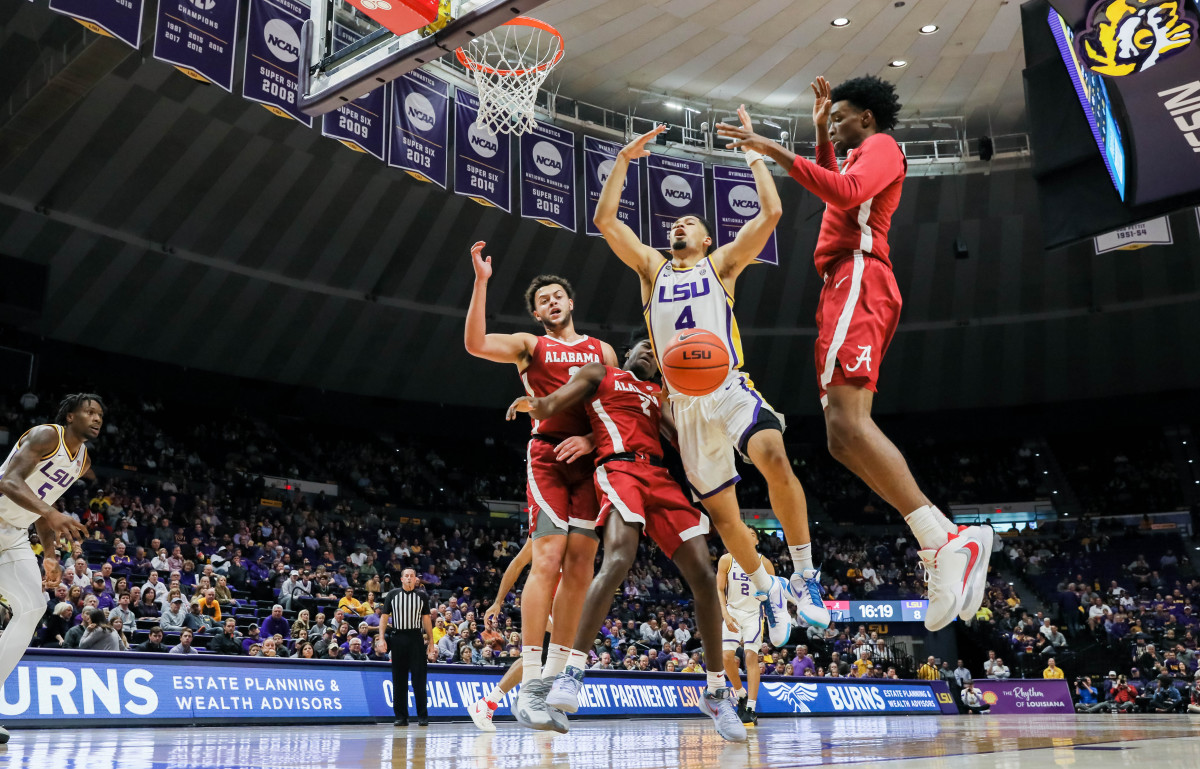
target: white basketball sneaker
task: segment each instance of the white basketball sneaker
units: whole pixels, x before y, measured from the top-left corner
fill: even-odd
[[[965,534],[968,529],[978,530],[977,534],[982,550],[980,557],[981,563],[969,585],[968,590],[964,597],[964,604],[959,616],[962,621],[973,622],[986,594],[988,569],[994,545],[994,531],[990,525],[981,525],[970,527],[960,527],[960,534]]]
[[[772,583],[768,593],[757,592],[756,597],[760,602],[767,620],[769,641],[774,647],[778,648],[786,645],[793,629],[792,617],[788,609],[788,601],[794,597],[788,584],[783,578],[776,576],[771,576]]]
[[[918,554],[925,569],[929,603],[925,619],[925,625],[928,631],[937,631],[949,625],[963,610],[970,587],[980,568],[986,569],[986,563],[983,559],[983,544],[980,540],[983,536],[978,527],[969,527],[957,535],[947,534],[947,543],[936,550],[928,549],[920,550]]]
[[[824,603],[823,598],[823,592],[820,582],[820,571],[816,569],[806,569],[801,572],[795,572],[790,579],[790,589],[797,605],[797,614],[809,625],[814,626],[822,630],[828,628],[831,622],[831,613]]]
[[[481,731],[490,732],[494,732],[498,730],[493,721],[493,717],[496,706],[486,699],[481,699],[469,707],[468,711],[471,718],[474,723]]]

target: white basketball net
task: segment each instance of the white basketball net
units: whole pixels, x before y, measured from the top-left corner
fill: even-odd
[[[539,88],[562,55],[562,42],[559,36],[537,27],[520,24],[523,19],[518,19],[477,37],[459,51],[477,84],[480,107],[476,124],[494,134],[509,133],[519,136],[536,126],[534,106]]]

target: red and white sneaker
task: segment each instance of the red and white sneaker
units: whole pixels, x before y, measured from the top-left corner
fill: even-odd
[[[986,594],[988,569],[993,550],[994,538],[994,531],[990,525],[982,525],[973,527],[960,526],[960,534],[965,533],[968,528],[978,530],[977,534],[982,550],[980,556],[981,563],[970,583],[964,597],[963,607],[959,614],[960,619],[967,622],[973,622]]]
[[[473,722],[481,730],[487,732],[494,732],[498,729],[493,722],[493,716],[497,705],[486,699],[481,699],[469,707],[468,711]]]
[[[925,569],[929,603],[925,619],[925,627],[930,631],[937,631],[947,626],[966,608],[968,597],[974,602],[976,593],[982,601],[982,589],[973,587],[979,580],[978,572],[982,570],[986,579],[987,562],[984,558],[984,534],[981,527],[975,526],[963,529],[957,535],[947,534],[947,543],[936,550],[928,549],[920,550],[918,554]],[[979,608],[976,602],[972,614]]]

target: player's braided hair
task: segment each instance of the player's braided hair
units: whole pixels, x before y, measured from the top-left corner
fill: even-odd
[[[102,410],[105,410],[105,405],[102,399],[99,395],[92,393],[77,393],[66,396],[60,403],[56,418],[56,423],[65,426],[67,423],[67,416],[77,410],[87,402],[92,401],[99,405]]]
[[[538,291],[547,286],[556,284],[561,286],[569,299],[573,301],[575,294],[574,290],[570,282],[560,276],[549,274],[543,274],[535,277],[531,282],[525,293],[525,300],[527,308],[531,315],[536,314],[536,303],[535,298]]]
[[[901,107],[894,85],[876,76],[867,75],[846,81],[833,88],[830,97],[832,102],[846,100],[862,111],[869,110],[873,113],[876,123],[880,130],[887,131],[895,128]]]

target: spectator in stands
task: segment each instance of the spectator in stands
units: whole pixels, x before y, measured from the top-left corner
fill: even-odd
[[[202,614],[210,618],[215,624],[220,624],[222,617],[221,608],[217,599],[215,588],[207,587],[198,598],[196,602],[199,606]]]
[[[275,604],[272,608],[271,613],[263,622],[261,628],[263,636],[268,636],[279,634],[286,639],[290,637],[291,629],[288,622],[283,616],[283,606],[279,604]]]
[[[108,621],[103,611],[96,607],[85,612],[83,625],[85,629],[84,636],[80,639],[78,649],[91,649],[99,651],[120,651],[121,647],[112,626]]]
[[[171,599],[169,607],[162,613],[159,619],[160,626],[167,632],[178,632],[187,626],[188,622],[188,611],[184,610],[183,599],[178,595],[174,595]]]
[[[343,656],[343,659],[350,660],[363,661],[367,661],[367,655],[362,653],[362,639],[356,636],[350,640],[347,650]],[[466,650],[468,657],[467,661],[469,664],[469,650]]]
[[[244,650],[249,653],[250,647],[255,645],[259,646],[261,651],[262,641],[262,636],[260,626],[253,623],[248,627],[246,636],[242,640],[242,645]]]
[[[227,577],[218,575],[214,593],[217,601],[223,608],[228,609],[235,608],[241,604],[234,598],[231,590],[229,587]]]
[[[236,618],[230,617],[225,620],[222,632],[209,641],[206,649],[212,653],[230,655],[239,655],[243,653],[242,639],[237,630]]]
[[[1114,711],[1119,712],[1130,712],[1136,708],[1137,698],[1136,692],[1129,684],[1125,676],[1120,676],[1117,685],[1112,691],[1111,706]]]
[[[991,666],[987,678],[997,680],[1004,680],[1010,678],[1011,674],[1010,670],[1004,663],[1002,658],[997,657]]]
[[[354,597],[354,587],[346,587],[343,595],[338,604],[338,608],[349,614],[356,616],[364,616],[364,611],[361,603]]]
[[[974,686],[973,682],[968,679],[965,684],[961,693],[961,700],[965,709],[970,714],[977,715],[990,712],[990,708],[984,700],[981,693]],[[892,677],[891,673],[895,673],[894,669],[890,669],[888,678]]]
[[[376,661],[390,661],[389,652],[385,649],[386,644],[384,639],[376,639],[372,646],[372,652],[367,655],[369,660]],[[490,647],[487,649],[490,651]]]
[[[965,689],[967,683],[973,680],[972,674],[964,664],[964,660],[958,659],[956,667],[953,672],[955,683],[960,689]]]
[[[156,597],[156,593],[155,589],[150,587],[143,589],[139,602],[134,606],[133,610],[136,618],[152,620],[157,621],[161,613],[160,607]]]
[[[110,621],[115,618],[120,618],[125,629],[130,632],[136,632],[136,616],[130,608],[130,601],[131,597],[129,592],[123,592],[119,594],[117,606],[110,610],[109,615]]]
[[[1176,712],[1181,708],[1183,699],[1179,689],[1175,687],[1172,679],[1164,673],[1157,678],[1157,687],[1151,695],[1145,705],[1148,712],[1161,713],[1171,713]]]
[[[600,654],[598,660],[592,665],[591,669],[607,670],[611,670],[615,669],[613,663],[611,654],[607,651]]]
[[[808,651],[807,646],[801,645],[796,648],[795,656],[792,663],[792,675],[797,677],[802,676],[814,676],[816,667],[815,662]]]
[[[290,637],[294,639],[303,639],[308,638],[311,627],[310,622],[310,613],[308,609],[301,609],[298,614],[296,621],[292,624]]]
[[[1098,691],[1093,687],[1091,678],[1086,676],[1076,680],[1075,685],[1076,703],[1075,707],[1076,712],[1087,713],[1103,712],[1109,709],[1109,703],[1100,700]]]
[[[72,625],[74,610],[70,603],[60,602],[55,605],[51,615],[47,619],[39,637],[39,646],[49,648],[59,648],[64,646],[66,637]]]
[[[310,626],[306,634],[309,640],[314,642],[323,635],[329,627],[326,623],[326,617],[324,613],[317,613],[315,621]],[[292,637],[295,637],[294,632]]]
[[[1187,707],[1187,713],[1200,714],[1200,677],[1197,678],[1190,690],[1190,701]]]
[[[458,629],[456,624],[451,623],[446,626],[446,633],[437,644],[438,661],[445,662],[453,662],[458,656],[458,646],[459,638]]]
[[[185,626],[197,633],[206,634],[220,625],[211,617],[203,613],[199,599],[190,602],[185,618]]]
[[[169,648],[162,643],[164,635],[163,629],[156,625],[150,628],[148,640],[131,648],[135,651],[165,653],[169,652]]]
[[[1047,659],[1047,667],[1042,671],[1042,679],[1056,679],[1060,680],[1064,678],[1064,674],[1061,668],[1057,667],[1055,658],[1051,657]]]
[[[918,669],[917,674],[918,679],[925,680],[938,680],[941,678],[935,657],[929,656],[924,664]]]

